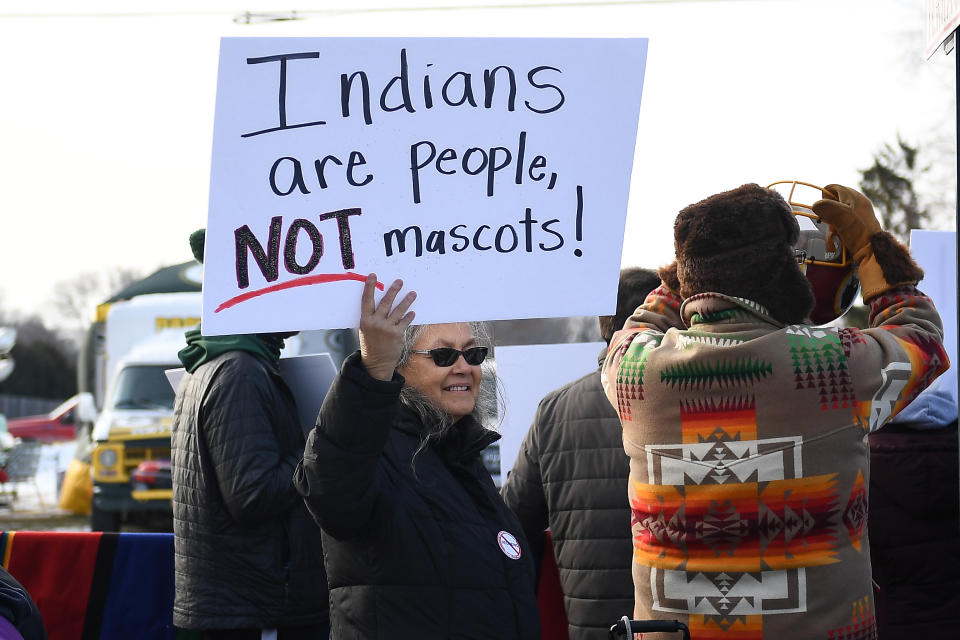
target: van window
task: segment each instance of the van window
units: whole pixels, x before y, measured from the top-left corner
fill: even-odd
[[[172,387],[165,376],[164,370],[170,366],[152,365],[127,366],[119,372],[114,395],[113,403],[114,409],[173,409],[175,395]]]

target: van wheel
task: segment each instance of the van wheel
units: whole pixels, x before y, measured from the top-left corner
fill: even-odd
[[[91,527],[91,531],[112,532],[119,532],[121,527],[121,522],[122,512],[108,511],[98,508],[94,503],[92,510],[90,523]]]

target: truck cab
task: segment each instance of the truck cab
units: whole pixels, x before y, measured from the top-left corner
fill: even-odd
[[[185,344],[183,330],[164,330],[133,349],[119,362],[108,388],[104,406],[94,426],[92,436],[95,446],[91,458],[94,491],[91,520],[92,530],[115,531],[120,529],[123,515],[134,512],[170,515],[172,492],[168,482],[143,482],[141,468],[169,469],[171,428],[173,419],[174,391],[165,374],[166,370],[181,366],[176,354]]]
[[[97,355],[98,391],[100,410],[92,431],[90,460],[93,485],[90,528],[95,531],[119,531],[124,519],[133,515],[166,518],[172,515],[171,501],[172,490],[157,471],[169,469],[171,429],[173,418],[174,390],[163,372],[182,366],[176,353],[186,345],[184,332],[200,323],[201,292],[146,294],[112,304],[105,318],[104,337]],[[153,474],[140,473],[147,467]]]

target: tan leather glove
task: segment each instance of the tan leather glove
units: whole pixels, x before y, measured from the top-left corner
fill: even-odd
[[[861,262],[858,253],[870,247],[870,236],[883,230],[875,215],[871,202],[864,195],[853,189],[836,184],[826,185],[824,190],[828,197],[818,201],[812,205],[814,213],[833,227],[839,236],[841,241],[857,262]]]
[[[921,268],[913,261],[908,249],[901,244],[890,234],[882,229],[868,198],[854,189],[831,183],[824,188],[826,197],[811,205],[813,212],[834,229],[845,247],[858,265],[858,276],[861,283],[862,296],[865,301],[896,287],[908,284],[915,284],[924,276]]]

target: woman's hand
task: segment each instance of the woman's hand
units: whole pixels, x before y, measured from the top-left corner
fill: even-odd
[[[401,355],[405,330],[411,323],[415,315],[414,311],[408,311],[416,296],[414,291],[409,291],[394,308],[393,304],[403,285],[402,280],[395,280],[387,290],[377,305],[374,300],[374,292],[377,281],[377,274],[369,274],[366,279],[361,300],[361,312],[359,336],[362,363],[367,371],[372,377],[387,381],[391,380]]]

